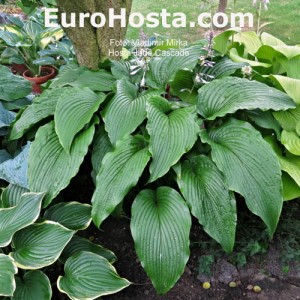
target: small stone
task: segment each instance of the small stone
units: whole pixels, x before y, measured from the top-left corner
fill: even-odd
[[[255,286],[254,285],[253,290],[255,293],[260,293],[261,291],[262,290],[260,286]]]
[[[235,282],[230,282],[229,285],[230,288],[236,288],[237,287],[237,283]]]
[[[253,290],[253,285],[248,285],[247,288],[247,290]]]
[[[204,289],[210,289],[211,288],[211,284],[208,282],[204,282],[203,285],[202,285]]]
[[[218,264],[217,267],[218,281],[225,284],[229,284],[230,282],[235,281],[239,279],[239,275],[238,271],[236,267],[225,260],[221,260]]]
[[[147,295],[151,292],[149,290],[145,290],[144,293],[146,295]]]

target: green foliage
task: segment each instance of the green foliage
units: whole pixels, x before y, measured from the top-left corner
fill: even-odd
[[[26,203],[17,199],[25,197],[28,187],[32,195],[44,194],[42,208],[31,209],[26,222],[21,219],[6,224],[12,224],[4,243],[15,267],[32,270],[43,269],[59,260],[65,264],[65,275],[58,278],[58,288],[72,299],[90,299],[117,292],[130,284],[127,280],[120,278],[111,264],[116,258],[112,252],[75,235],[76,231],[86,229],[92,220],[98,228],[117,209],[122,209],[122,202],[131,206],[131,231],[139,259],[158,293],[162,295],[173,287],[182,274],[189,257],[191,215],[195,216],[206,232],[229,253],[233,252],[237,219],[236,201],[244,201],[252,213],[261,218],[270,237],[275,233],[284,201],[299,197],[300,171],[298,144],[300,126],[298,93],[299,89],[298,48],[281,45],[278,40],[266,35],[259,37],[254,33],[241,33],[231,30],[215,38],[215,47],[221,54],[211,49],[212,40],[207,46],[203,40],[188,48],[189,55],[145,58],[130,54],[131,60],[108,63],[103,70],[93,71],[83,67],[69,66],[61,70],[57,78],[50,83],[42,95],[35,98],[32,104],[18,113],[10,128],[8,139],[10,144],[23,144],[30,139],[27,175],[22,185],[11,176],[3,178],[11,184],[2,194],[0,213],[7,210],[11,213],[22,211]],[[90,204],[79,203],[77,199],[62,199],[58,196],[78,173],[83,161],[90,158],[92,162],[95,188]],[[245,262],[246,257],[262,250],[254,239],[239,257]],[[12,295],[15,286],[11,272],[11,290],[4,292]],[[10,159],[10,153],[3,151],[3,162]],[[22,283],[30,285],[32,273]],[[19,283],[19,294],[26,289]],[[13,248],[8,244],[13,234]],[[32,26],[30,36],[37,32]],[[36,275],[45,284],[46,282],[40,275]]]

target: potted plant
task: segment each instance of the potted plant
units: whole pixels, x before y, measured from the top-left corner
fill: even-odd
[[[9,63],[22,64],[26,64],[26,69],[23,74],[24,77],[33,83],[33,92],[37,93],[41,93],[40,84],[44,83],[50,79],[55,78],[55,69],[51,66],[56,63],[56,59],[51,56],[47,56],[43,55],[50,44],[53,44],[57,42],[62,38],[64,34],[62,28],[46,28],[36,20],[28,20],[23,22],[19,19],[12,25],[8,25],[0,26],[0,39],[5,43],[6,47],[5,51],[9,59]]]

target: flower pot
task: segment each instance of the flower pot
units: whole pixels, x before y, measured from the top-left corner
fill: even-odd
[[[37,77],[32,76],[30,70],[26,70],[23,74],[23,77],[32,82],[32,91],[37,94],[41,94],[42,92],[40,85],[46,82],[51,79],[53,79],[56,75],[55,69],[53,67],[45,66],[41,68],[41,76]]]
[[[21,75],[27,70],[27,68],[25,64],[13,64],[12,63],[11,70],[14,74]]]

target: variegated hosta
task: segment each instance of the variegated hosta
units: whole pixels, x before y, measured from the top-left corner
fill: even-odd
[[[258,76],[259,81],[243,78],[241,68],[250,64],[245,60],[236,61],[216,55],[214,68],[196,65],[204,47],[201,43],[188,48],[190,55],[183,57],[156,57],[151,60],[145,77],[147,89],[141,89],[139,74],[131,75],[127,63],[112,63],[112,75],[107,71],[90,71],[85,68],[64,70],[42,95],[34,99],[33,103],[17,115],[8,137],[11,141],[34,135],[28,157],[28,176],[23,187],[9,186],[2,194],[3,219],[11,221],[0,226],[5,232],[0,240],[5,248],[12,240],[14,247],[2,257],[7,269],[5,294],[25,294],[33,279],[39,281],[42,288],[35,293],[48,291],[45,299],[51,297],[47,279],[39,270],[52,264],[58,259],[64,264],[65,274],[61,274],[57,282],[58,289],[73,299],[91,299],[119,291],[131,283],[119,277],[111,265],[116,259],[112,252],[81,237],[75,235],[76,231],[86,229],[92,220],[98,228],[113,213],[120,210],[124,200],[132,203],[131,230],[137,254],[141,263],[159,294],[164,294],[173,287],[182,274],[189,257],[189,236],[192,216],[198,219],[204,230],[228,252],[233,251],[237,218],[236,195],[244,199],[250,211],[261,218],[272,237],[276,229],[284,201],[300,196],[300,165],[298,157],[298,136],[300,132],[298,86],[298,79],[287,80],[279,76],[268,77]],[[77,174],[83,161],[88,158],[89,149],[93,168],[92,177],[96,187],[90,205],[76,202],[57,202],[59,194]],[[239,40],[254,55],[261,45],[251,32]],[[219,52],[227,52],[227,41],[233,32],[215,40]],[[16,279],[16,267],[31,270],[21,279]],[[194,78],[207,75],[211,82],[204,85]],[[11,219],[26,210],[26,218]],[[293,189],[290,193],[283,189],[282,182]],[[258,62],[252,64],[252,69],[265,67]],[[285,147],[280,147],[275,135]],[[39,219],[41,208],[46,210]]]

